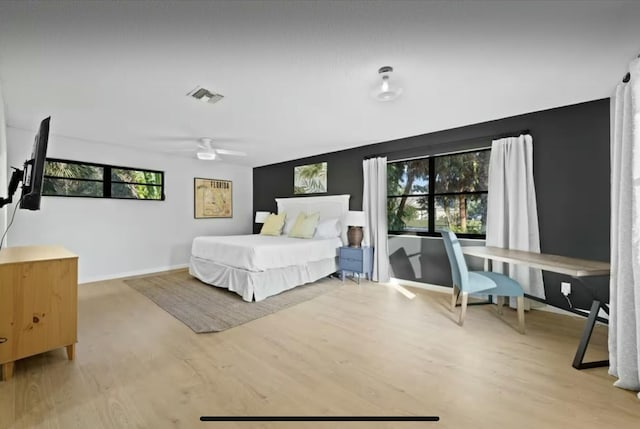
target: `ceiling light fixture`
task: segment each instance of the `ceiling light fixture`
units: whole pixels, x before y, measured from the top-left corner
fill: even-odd
[[[208,103],[213,104],[223,99],[225,97],[220,94],[214,93],[199,86],[186,94],[197,100]]]
[[[393,71],[393,68],[390,66],[382,66],[378,71],[382,78],[382,81],[378,91],[377,90],[376,98],[381,101],[390,101],[395,99],[402,93],[402,89],[393,83],[390,79],[390,75]]]
[[[217,156],[215,152],[197,152],[197,158],[201,160],[215,160]]]

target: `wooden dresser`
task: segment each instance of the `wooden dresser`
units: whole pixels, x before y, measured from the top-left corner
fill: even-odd
[[[65,346],[69,360],[73,360],[77,338],[77,268],[78,256],[59,246],[29,246],[27,247],[11,247],[0,250],[0,362],[3,380],[9,380],[13,373],[14,361]]]

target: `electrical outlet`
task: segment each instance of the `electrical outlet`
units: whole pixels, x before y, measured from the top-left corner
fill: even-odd
[[[571,283],[567,282],[561,282],[561,293],[566,296],[568,296],[570,293],[571,295]]]

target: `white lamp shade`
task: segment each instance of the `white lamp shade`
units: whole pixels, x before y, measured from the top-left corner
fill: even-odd
[[[266,211],[257,211],[255,217],[255,223],[264,223],[271,213]]]
[[[366,221],[365,220],[365,213],[362,211],[349,211],[346,216],[345,219],[345,224],[348,226],[365,226]]]

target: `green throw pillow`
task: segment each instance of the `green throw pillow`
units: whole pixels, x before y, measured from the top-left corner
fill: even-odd
[[[293,227],[288,235],[289,237],[300,238],[312,238],[314,234],[319,221],[319,213],[314,213],[308,215],[304,213],[300,213],[297,218]]]
[[[260,232],[261,235],[266,235],[277,236],[281,235],[281,232],[284,225],[286,214],[282,213],[280,214],[270,214],[263,226]]]

